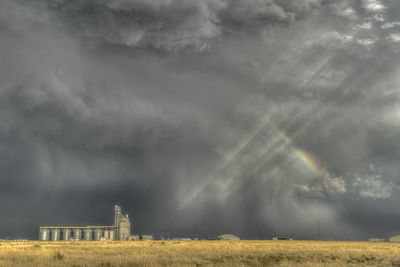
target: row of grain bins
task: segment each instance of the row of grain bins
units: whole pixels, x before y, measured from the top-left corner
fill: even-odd
[[[100,227],[90,226],[85,227],[40,227],[39,239],[42,241],[61,241],[59,240],[68,241],[78,241],[82,240],[89,241],[111,241],[116,240],[116,230],[117,230],[115,226],[105,227],[104,226]]]
[[[44,241],[57,241],[61,240],[68,241],[83,240],[87,241],[126,240],[130,240],[131,225],[128,214],[123,215],[121,207],[115,204],[114,209],[114,224],[111,226],[43,226],[39,228],[39,240]]]

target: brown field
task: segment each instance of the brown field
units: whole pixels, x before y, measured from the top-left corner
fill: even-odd
[[[400,243],[345,242],[323,241],[132,241],[118,242],[0,242],[0,266],[148,266],[400,266]]]

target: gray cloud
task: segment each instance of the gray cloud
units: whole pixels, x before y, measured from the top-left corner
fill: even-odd
[[[150,47],[161,50],[174,51],[184,49],[203,51],[221,40],[222,36],[231,31],[241,31],[257,32],[271,24],[289,23],[309,15],[322,5],[320,0],[284,1],[276,3],[272,0],[255,0],[251,1],[233,0],[226,1],[218,0],[185,1],[179,0],[163,1],[119,0],[89,1],[83,1],[43,0],[44,7],[55,12],[81,34],[97,42],[104,42],[132,47]]]
[[[300,238],[315,238],[314,224],[319,219],[325,228],[324,235],[340,238],[345,231],[350,238],[365,238],[372,234],[388,235],[396,231],[397,217],[388,211],[399,198],[399,138],[398,43],[397,11],[400,7],[396,1],[290,1],[254,0],[151,1],[127,0],[82,1],[44,0],[33,3],[6,0],[0,3],[1,62],[0,69],[0,143],[1,151],[0,208],[7,216],[1,223],[0,235],[23,235],[35,237],[39,224],[110,223],[113,203],[120,203],[134,219],[134,230],[145,233],[166,231],[217,234],[230,231],[248,237],[296,234]],[[383,232],[377,221],[367,220],[370,205],[388,221]]]
[[[385,11],[386,7],[380,0],[362,0],[362,7],[368,12],[381,12]]]

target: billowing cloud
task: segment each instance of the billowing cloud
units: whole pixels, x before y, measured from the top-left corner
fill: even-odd
[[[386,38],[391,42],[396,43],[400,42],[400,33],[390,33],[388,37]]]
[[[72,2],[68,1],[49,1],[49,6],[56,12],[64,17],[65,21],[80,29],[82,34],[97,41],[102,41],[134,47],[144,47],[151,46],[158,49],[173,50],[188,48],[198,50],[203,50],[209,46],[209,42],[218,38],[221,34],[217,12],[225,6],[224,2],[219,0],[189,1],[176,0],[172,1],[146,1],[110,0],[97,2],[87,1]]]
[[[386,8],[384,4],[379,0],[362,0],[362,5],[364,9],[368,12],[382,12],[386,10]]]
[[[354,183],[353,181],[353,186],[357,189],[360,196],[366,198],[390,198],[394,189],[394,187],[393,183],[388,183],[390,184],[385,183],[381,176],[379,175],[375,175],[373,176],[366,176],[364,177],[356,176]]]
[[[181,0],[161,1],[123,0],[105,0],[94,3],[90,1],[81,1],[75,2],[60,0],[43,0],[44,6],[53,11],[74,29],[78,29],[80,33],[96,42],[105,42],[133,47],[150,47],[162,50],[174,51],[184,49],[202,51],[219,41],[225,31],[250,30],[250,32],[270,24],[290,22],[308,15],[318,8],[322,1],[317,0],[285,1],[281,3],[271,0],[254,0],[250,1],[234,0],[225,1],[217,0],[185,1]]]
[[[386,23],[381,26],[382,29],[389,29],[394,28],[400,26],[400,22],[396,21],[394,22],[390,22]]]

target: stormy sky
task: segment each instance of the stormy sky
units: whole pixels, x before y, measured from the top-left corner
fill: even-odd
[[[37,238],[39,225],[107,225],[112,223],[113,205],[118,204],[130,215],[135,233],[172,233],[211,234],[234,233],[246,238],[285,236],[316,239],[319,220],[321,236],[340,239],[386,237],[400,233],[400,21],[400,2],[395,0],[23,0],[1,0],[0,6],[0,237]]]

